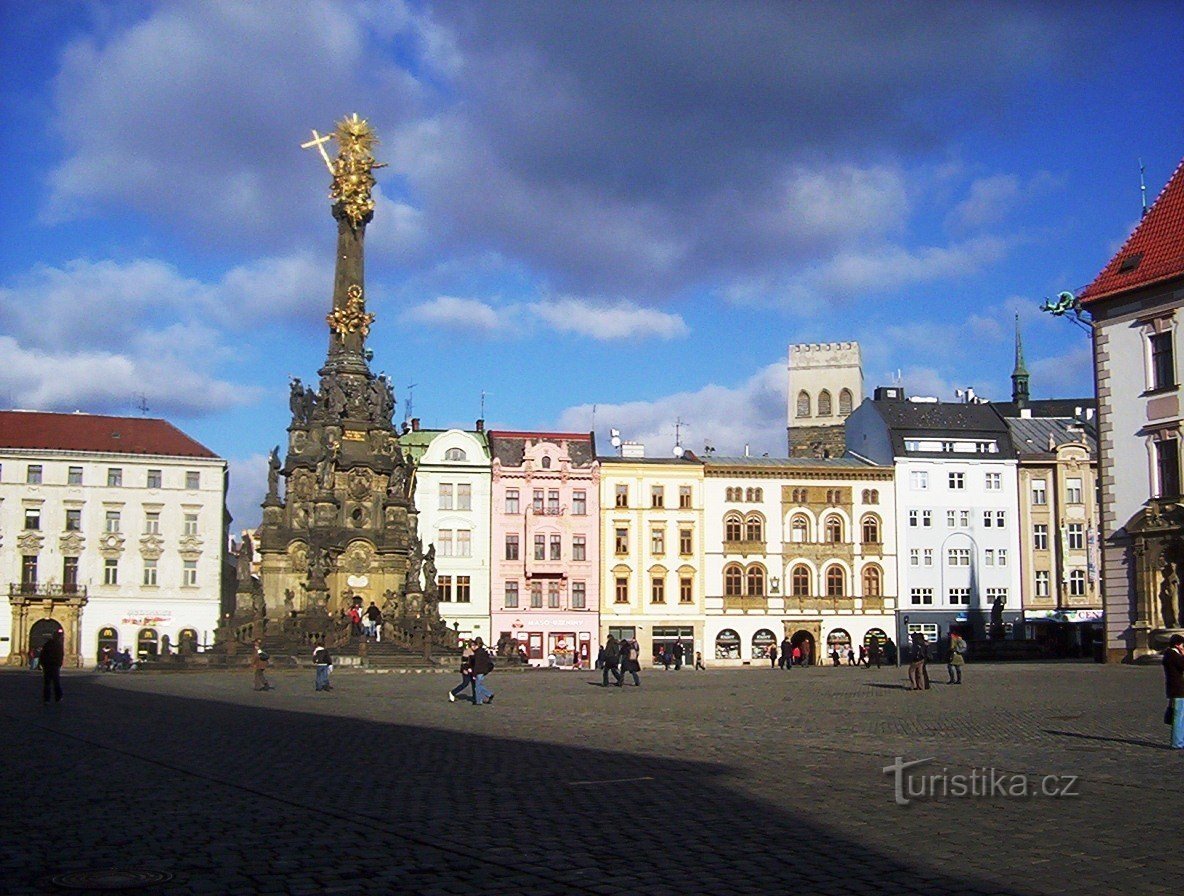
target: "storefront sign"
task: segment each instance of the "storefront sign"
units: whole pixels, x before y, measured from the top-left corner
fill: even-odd
[[[130,612],[121,619],[121,624],[140,626],[150,626],[164,624],[172,621],[173,616],[172,611],[166,610],[143,613],[138,613]]]

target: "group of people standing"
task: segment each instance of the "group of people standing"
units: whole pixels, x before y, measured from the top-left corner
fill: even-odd
[[[928,669],[928,664],[931,658],[931,647],[922,633],[913,633],[911,640],[911,647],[909,669],[909,690],[914,691],[930,689],[931,685]],[[965,657],[968,651],[967,641],[958,634],[951,634],[947,656],[948,685],[962,685],[962,670],[966,663]]]
[[[485,646],[481,637],[466,641],[462,649],[460,668],[461,682],[448,693],[449,702],[454,702],[466,691],[471,691],[471,702],[475,705],[492,704],[495,694],[486,687],[486,677],[494,670],[495,666],[492,656]]]
[[[776,643],[768,646],[766,654],[770,661],[770,668],[791,669],[795,666],[809,665],[811,655],[809,641],[804,641],[794,645],[787,636],[780,642],[780,649]]]
[[[636,638],[618,640],[610,634],[598,658],[598,663],[602,666],[603,672],[602,686],[608,687],[610,673],[615,679],[615,685],[622,688],[625,675],[631,673],[635,687],[640,685],[640,647]]]

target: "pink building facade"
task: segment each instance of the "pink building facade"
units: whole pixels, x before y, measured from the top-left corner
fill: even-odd
[[[532,665],[588,668],[595,660],[599,628],[599,472],[593,433],[488,432],[492,466],[491,549],[491,637],[502,652],[523,650]]]

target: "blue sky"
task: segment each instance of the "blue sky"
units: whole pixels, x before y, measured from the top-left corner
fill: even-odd
[[[1007,399],[1014,314],[1020,313],[1035,397],[1089,394],[1089,343],[1082,331],[1037,313],[1042,298],[1087,284],[1139,220],[1138,159],[1143,160],[1151,200],[1184,154],[1184,19],[1177,4],[471,3],[51,3],[11,0],[0,5],[5,77],[0,86],[5,183],[0,199],[0,406],[135,414],[140,399],[230,461],[236,526],[257,521],[267,450],[286,436],[288,376],[314,377],[325,351],[334,237],[323,164],[298,144],[354,110],[370,119],[381,140],[378,209],[368,233],[367,273],[375,369],[392,375],[402,418],[413,382],[414,412],[428,426],[472,426],[484,393],[490,427],[589,429],[605,441],[610,426],[666,454],[681,416],[686,447],[784,452],[786,353],[789,342],[860,340],[868,389],[899,374],[909,391],[950,398],[959,386]]]

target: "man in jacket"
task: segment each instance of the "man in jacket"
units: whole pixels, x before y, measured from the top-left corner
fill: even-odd
[[[254,690],[259,691],[264,691],[272,689],[266,677],[265,672],[269,663],[269,656],[263,651],[261,641],[257,639],[253,643],[254,651],[254,656],[251,664],[254,674]]]
[[[621,683],[623,677],[619,667],[621,660],[621,652],[620,645],[614,636],[609,635],[604,648],[603,665],[603,679],[602,686],[609,687],[609,676],[610,672],[616,680],[617,685]]]
[[[924,635],[920,633],[913,633],[912,638],[912,648],[909,669],[910,690],[921,690],[927,687],[927,676],[925,670],[925,665],[928,658],[928,648]]]
[[[636,638],[621,641],[621,674],[617,683],[618,688],[622,686],[625,674],[632,674],[635,686],[640,686],[639,672],[640,668],[640,648]]]
[[[475,648],[472,661],[473,679],[473,697],[475,705],[492,704],[495,695],[485,687],[485,677],[492,672],[494,668],[493,660],[483,643],[483,639],[478,636],[475,640]]]
[[[1176,749],[1184,749],[1184,636],[1177,634],[1171,636],[1168,649],[1163,653],[1163,664],[1165,675],[1165,685],[1166,695],[1173,713],[1173,719],[1171,731],[1171,748]],[[42,663],[44,667],[44,651]]]
[[[329,691],[333,689],[329,682],[329,678],[332,666],[332,659],[322,639],[318,641],[313,653],[313,661],[315,669],[315,691]]]
[[[60,680],[60,673],[64,660],[64,630],[58,629],[52,637],[46,641],[40,652],[40,667],[43,673],[43,701],[46,705],[50,702],[51,686],[53,691],[55,702],[60,702],[62,698],[62,690]]]

